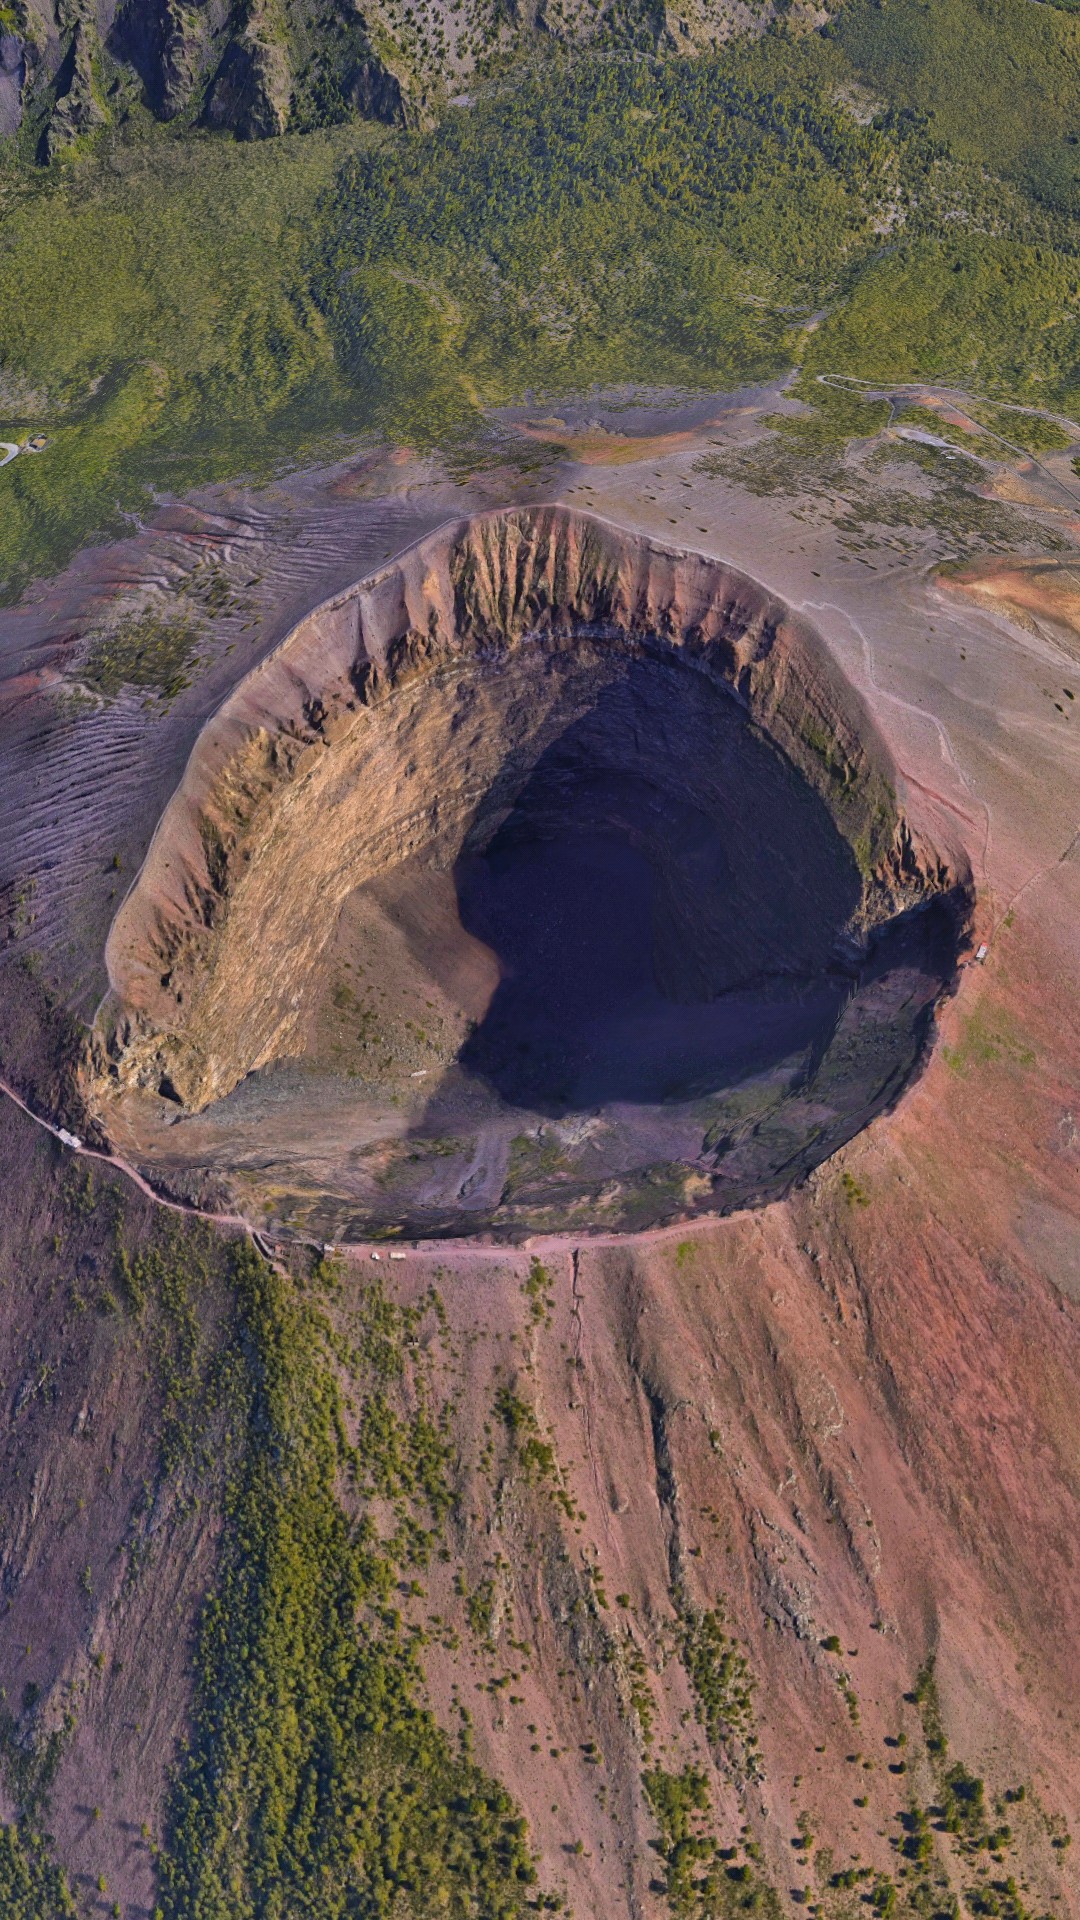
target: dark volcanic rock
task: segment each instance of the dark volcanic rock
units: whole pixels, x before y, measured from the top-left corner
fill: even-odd
[[[354,110],[363,118],[378,121],[388,125],[399,124],[404,120],[404,102],[399,81],[373,55],[358,64],[349,76],[346,85],[347,96]]]
[[[26,65],[23,43],[15,34],[5,33],[0,36],[0,137],[11,136],[17,132],[22,120],[22,98],[26,75]]]
[[[233,130],[241,139],[266,138],[283,132],[288,122],[292,98],[292,76],[286,48],[266,31],[261,16],[256,16],[239,36],[229,43],[208,95],[204,118],[210,127]]]
[[[140,0],[130,0],[117,21],[109,46],[115,58],[133,67],[141,80],[147,104],[160,118],[171,119],[190,106],[220,56],[229,15],[225,0],[196,0],[196,4],[182,4],[180,0],[155,0],[149,7]]]
[[[8,32],[0,35],[0,136],[18,131],[28,95],[45,127],[37,151],[45,162],[106,117],[102,96],[119,82],[116,112],[122,117],[131,79],[137,80],[144,105],[160,120],[183,117],[248,140],[340,122],[354,116],[400,125],[406,116],[402,84],[374,50],[366,18],[349,0],[286,0],[272,7],[259,0],[241,7],[230,0],[97,0],[96,7],[75,10],[60,0],[37,0],[31,37]]]
[[[43,139],[44,157],[50,161],[83,134],[103,123],[107,116],[95,90],[92,60],[94,48],[93,30],[81,21],[76,26],[56,82],[56,101]]]

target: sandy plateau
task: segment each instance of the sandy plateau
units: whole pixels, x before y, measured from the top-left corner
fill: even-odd
[[[483,474],[458,487],[432,461],[362,462],[267,492],[207,495],[77,566],[3,619],[3,850],[8,939],[0,1014],[0,1073],[34,1110],[106,1145],[174,1197],[246,1216],[291,1259],[290,1240],[347,1240],[335,1310],[345,1317],[374,1278],[409,1301],[439,1285],[453,1358],[445,1386],[462,1514],[457,1558],[402,1608],[450,1623],[426,1656],[428,1696],[446,1722],[467,1694],[479,1756],[516,1794],[540,1851],[542,1886],[564,1892],[579,1920],[668,1914],[642,1769],[700,1764],[724,1840],[750,1837],[785,1909],[868,1912],[844,1870],[903,1876],[912,1811],[946,1794],[927,1667],[954,1762],[984,1778],[989,1822],[1011,1833],[976,1858],[939,1821],[929,1841],[944,1900],[1015,1873],[1031,1913],[1080,1914],[1074,1830],[1080,1821],[1080,796],[1073,533],[1025,508],[1012,551],[962,557],[878,525],[859,548],[807,490],[751,488],[739,463],[774,395],[602,422],[626,437],[667,434],[640,457]],[[103,1214],[72,1211],[83,1164],[6,1103],[0,1361],[9,1431],[2,1464],[0,1667],[40,1721],[79,1708],[52,1786],[51,1831],[89,1901],[100,1873],[133,1914],[153,1911],[153,1866],[140,1826],[158,1831],[190,1697],[185,1638],[212,1573],[220,1520],[154,1482],[152,1385],[113,1317],[84,1309],[108,1255]],[[87,648],[130,610],[182,604],[198,615],[197,657],[173,698],[86,690]],[[709,1729],[679,1654],[681,1622],[718,1608],[754,1679],[752,1713]],[[574,997],[582,969],[558,973],[595,901],[618,936],[581,965],[623,965],[656,1073],[623,1085],[605,997]],[[497,1395],[511,1389],[558,1462],[558,1501],[513,1467],[488,1473]],[[705,1081],[693,1077],[717,999],[768,977],[776,1036],[745,1059],[725,1028]],[[576,889],[563,943],[512,945],[528,890],[551,886],[550,847]],[[494,1015],[515,980],[540,1064],[522,1068]],[[114,1169],[93,1170],[140,1221],[154,1208]],[[543,981],[555,977],[568,1027],[542,1032]],[[725,831],[679,868],[703,817]],[[577,1082],[586,1034],[601,1067]],[[739,1031],[762,1031],[760,996]]]

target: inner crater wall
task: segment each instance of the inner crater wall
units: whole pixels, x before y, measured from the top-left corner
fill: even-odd
[[[866,710],[813,630],[758,584],[727,566],[659,546],[563,508],[500,512],[448,526],[307,617],[238,688],[203,732],[107,942],[112,998],[88,1063],[88,1085],[154,1088],[194,1112],[229,1093],[248,1073],[300,1049],[302,990],[354,889],[420,854],[443,869],[496,832],[538,763],[575,727],[586,727],[590,765],[645,774],[668,798],[723,813],[748,835],[758,829],[753,792],[739,791],[710,732],[709,707],[733,708],[818,798],[850,854],[851,884],[842,899],[843,936],[857,952],[884,922],[965,880],[900,815],[889,756]],[[820,889],[834,884],[815,864],[812,844],[785,845],[786,887],[811,944]],[[652,702],[648,767],[636,765],[640,736],[627,687],[633,673],[636,699]],[[758,928],[746,970],[769,965],[768,932]]]

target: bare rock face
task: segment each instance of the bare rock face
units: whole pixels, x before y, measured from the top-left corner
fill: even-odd
[[[288,122],[292,96],[292,77],[287,49],[274,33],[264,10],[255,10],[240,34],[230,41],[208,95],[204,119],[210,127],[229,128],[244,139],[269,137],[284,132]]]
[[[96,40],[93,29],[84,22],[78,22],[56,84],[56,100],[45,135],[45,154],[50,161],[81,136],[104,122],[107,116],[95,88],[93,62]]]
[[[160,95],[162,116],[171,118],[188,106],[204,79],[212,56],[215,35],[222,23],[216,16],[224,11],[206,5],[186,6],[168,0],[161,14],[160,69]]]
[[[312,1144],[312,1100],[321,1114],[320,1172],[305,1174],[341,1226],[377,1219],[427,1231],[533,1229],[570,1210],[577,1223],[631,1226],[782,1191],[895,1097],[921,1057],[966,915],[968,878],[901,813],[885,747],[815,634],[752,580],[695,556],[670,552],[558,507],[496,514],[446,529],[312,615],[242,684],[203,733],[108,942],[114,1005],[88,1065],[88,1101],[108,1130],[189,1181],[194,1168]]]
[[[344,87],[345,95],[354,111],[362,118],[377,121],[387,125],[403,124],[405,117],[405,107],[400,81],[377,58],[371,55],[359,61],[346,74]]]
[[[0,57],[0,134],[18,130],[27,96],[46,127],[37,154],[45,162],[99,122],[104,97],[122,122],[138,81],[143,105],[161,120],[183,119],[252,140],[342,123],[354,115],[389,125],[430,118],[432,102],[456,91],[475,69],[478,42],[495,32],[501,56],[533,56],[549,35],[568,44],[588,44],[595,38],[601,17],[587,0],[570,0],[556,11],[536,1],[500,0],[495,8],[467,0],[452,13],[452,33],[420,49],[379,0],[170,0],[22,0],[17,34],[9,34]],[[699,0],[683,12],[621,0],[602,16],[623,43],[687,54],[706,50],[734,32],[758,35],[776,14],[771,0]],[[96,80],[86,60],[87,46],[97,67]]]
[[[138,72],[147,104],[159,118],[200,117],[205,124],[248,140],[334,122],[353,114],[394,124],[404,118],[401,87],[375,54],[361,12],[328,0],[314,6],[252,7],[240,12],[225,0],[129,0],[116,20],[108,42],[112,56]]]
[[[18,131],[22,117],[22,98],[26,75],[26,64],[24,44],[16,34],[5,32],[0,35],[0,137],[10,137]]]
[[[149,5],[140,0],[130,0],[118,13],[109,38],[109,50],[116,61],[133,69],[140,76],[145,102],[158,117],[168,120],[198,106],[200,94],[222,59],[228,42],[230,10],[226,0],[153,0]]]

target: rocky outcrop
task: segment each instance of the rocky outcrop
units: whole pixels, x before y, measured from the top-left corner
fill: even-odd
[[[108,116],[95,88],[94,61],[97,45],[93,28],[83,20],[76,24],[67,53],[57,78],[55,102],[43,140],[45,158],[53,160],[79,138],[105,122]]]
[[[208,93],[204,117],[208,126],[229,129],[244,139],[266,138],[283,132],[288,124],[292,97],[292,74],[287,47],[276,33],[267,9],[257,8],[252,11],[242,30],[230,40]]]
[[[376,56],[370,54],[349,67],[343,78],[343,94],[358,117],[390,125],[402,124],[405,118],[405,102],[400,81]]]
[[[11,137],[17,132],[21,123],[23,91],[26,77],[26,63],[24,42],[17,34],[5,31],[0,34],[0,137]]]
[[[196,97],[205,80],[222,22],[223,7],[179,5],[175,0],[167,0],[161,11],[158,94],[163,117],[171,118],[187,108]]]
[[[99,122],[103,94],[122,121],[137,77],[144,105],[159,119],[200,124],[249,140],[340,123],[354,116],[387,124],[428,123],[436,104],[468,81],[481,47],[496,37],[500,58],[529,57],[550,37],[575,45],[593,41],[600,21],[594,6],[578,0],[552,11],[540,1],[501,0],[496,8],[467,0],[441,23],[437,12],[418,36],[413,11],[392,0],[162,0],[22,0],[19,30],[0,43],[0,136],[20,126],[26,98],[47,129],[38,146],[45,161]],[[692,11],[675,13],[639,0],[621,0],[603,14],[603,32],[628,45],[684,54],[710,49],[733,33],[758,35],[774,15],[772,0],[762,7],[745,0],[702,0]],[[85,48],[100,70],[93,86]]]
[[[115,61],[135,70],[140,79],[146,103],[158,117],[169,120],[198,107],[208,80],[219,64],[228,41],[231,15],[228,0],[142,0],[129,0],[116,17],[109,40],[109,50]]]
[[[98,0],[93,7],[80,0],[29,0],[19,31],[0,34],[0,135],[15,133],[24,117],[27,98],[45,123],[38,156],[47,161],[106,118],[102,99],[116,80],[115,111],[122,118],[135,76],[145,105],[161,120],[185,119],[252,140],[339,122],[353,115],[390,124],[402,122],[406,108],[401,84],[377,52],[364,14],[348,0],[317,0],[311,5],[288,0],[270,7],[261,0]]]

